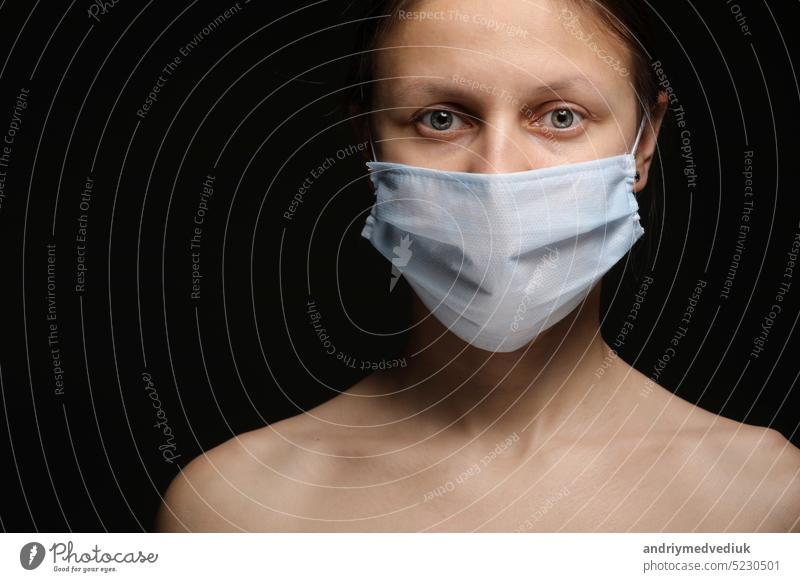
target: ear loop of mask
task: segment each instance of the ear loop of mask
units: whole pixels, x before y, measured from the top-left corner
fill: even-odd
[[[635,158],[638,148],[640,141],[643,135],[645,124],[648,116],[644,115],[639,128],[638,132],[631,154],[634,158],[634,164],[635,162]],[[640,174],[637,169],[635,176],[635,182],[640,182]]]
[[[371,131],[368,127],[369,139],[370,146],[372,153],[373,161],[375,162],[379,161],[377,159],[377,155],[375,151],[373,143],[371,133]]]

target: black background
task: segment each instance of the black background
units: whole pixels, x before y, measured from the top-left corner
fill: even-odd
[[[410,292],[405,284],[388,294],[389,265],[359,234],[371,201],[360,156],[346,156],[316,180],[291,221],[283,217],[302,182],[327,158],[357,141],[338,111],[353,42],[353,20],[363,13],[365,3],[335,0],[312,3],[239,2],[240,10],[198,43],[167,80],[144,120],[136,115],[165,65],[232,2],[121,1],[94,20],[86,14],[92,2],[4,2],[0,11],[0,139],[7,132],[20,89],[29,89],[28,104],[13,143],[0,214],[2,274],[0,377],[0,440],[9,444],[0,457],[3,484],[0,526],[5,531],[137,531],[150,530],[161,495],[181,465],[234,435],[299,413],[346,389],[368,372],[350,369],[324,351],[309,322],[305,304],[312,297],[337,350],[363,360],[390,359],[400,346]],[[749,355],[776,293],[800,222],[797,186],[798,84],[789,46],[800,12],[797,2],[738,1],[752,34],[745,37],[725,2],[656,2],[660,59],[684,110],[698,181],[693,191],[687,187],[679,133],[670,115],[660,147],[663,173],[642,195],[661,209],[646,226],[652,248],[649,259],[644,241],[634,252],[654,281],[620,356],[650,376],[674,333],[698,279],[708,281],[687,334],[657,381],[683,398],[726,417],[777,429],[800,446],[797,325],[800,276],[796,276],[759,358]],[[639,285],[625,260],[605,278],[603,334],[611,344],[631,306]],[[755,197],[748,235],[729,299],[719,298],[736,246],[744,203],[744,150],[754,150]],[[190,239],[203,182],[209,173],[216,177],[201,240],[201,298],[192,301]],[[47,244],[56,244],[56,319],[64,385],[63,394],[56,394],[48,326]],[[95,181],[89,209],[85,289],[76,293],[77,242],[81,195],[87,175]],[[143,375],[149,374],[173,436],[175,461],[166,463],[158,447],[165,442]]]

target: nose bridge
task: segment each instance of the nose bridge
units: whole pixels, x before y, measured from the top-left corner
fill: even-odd
[[[535,160],[531,159],[525,136],[517,120],[506,115],[501,118],[489,119],[485,120],[482,131],[470,148],[473,154],[470,164],[469,172],[491,174],[516,172],[529,170],[535,167]]]

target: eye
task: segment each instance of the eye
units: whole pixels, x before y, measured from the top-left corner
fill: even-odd
[[[547,126],[560,130],[568,130],[577,127],[583,119],[582,115],[573,109],[568,107],[560,107],[550,111],[543,116],[541,120],[550,122],[552,125]]]
[[[468,126],[463,119],[452,111],[444,109],[438,109],[436,110],[430,110],[425,112],[418,118],[418,122],[422,123],[427,129],[432,129],[438,132],[443,132],[462,129]]]

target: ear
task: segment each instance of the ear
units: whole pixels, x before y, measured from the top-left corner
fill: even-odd
[[[650,166],[656,150],[658,135],[668,107],[668,97],[665,91],[659,91],[658,100],[651,113],[650,121],[646,123],[636,156],[636,161],[637,169],[640,174],[640,180],[634,184],[634,192],[638,193],[647,185]]]

